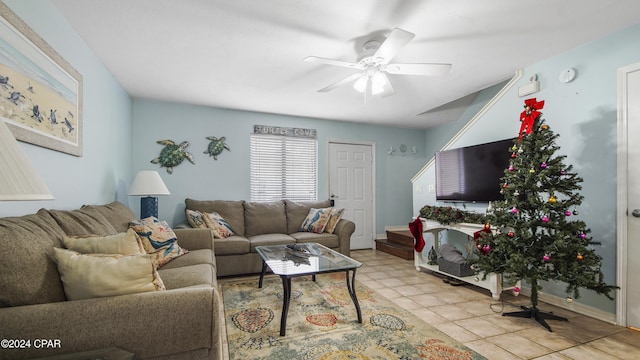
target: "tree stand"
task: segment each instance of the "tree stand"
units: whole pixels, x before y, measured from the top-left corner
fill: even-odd
[[[550,332],[552,332],[552,330],[545,320],[546,319],[553,320],[566,321],[569,319],[555,315],[550,312],[544,312],[540,311],[537,307],[532,307],[520,306],[524,311],[511,312],[507,313],[503,313],[502,316],[508,316],[526,318],[533,318]]]

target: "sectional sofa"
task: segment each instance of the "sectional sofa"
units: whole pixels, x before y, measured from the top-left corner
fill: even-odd
[[[222,347],[219,315],[221,305],[217,287],[213,234],[210,229],[174,229],[182,255],[174,258],[156,271],[147,254],[134,256],[98,256],[77,254],[69,250],[61,250],[73,239],[94,239],[88,235],[105,235],[100,241],[130,234],[129,223],[135,219],[134,213],[123,204],[115,202],[107,205],[85,206],[76,210],[41,210],[34,214],[0,219],[0,339],[11,340],[0,347],[0,359],[24,359],[81,352],[97,349],[116,347],[134,354],[136,359],[220,359]],[[122,270],[123,280],[118,280],[113,290],[123,292],[118,287],[129,281],[135,269],[140,269],[147,280],[137,289],[138,283],[133,284],[135,293],[114,296],[92,297],[83,294],[89,286],[78,288],[70,278],[91,275],[85,278],[92,287],[101,274],[93,272],[102,260],[119,264],[121,260],[135,261]],[[91,260],[89,267],[75,268],[76,260]],[[61,261],[60,252],[70,256]],[[158,275],[163,285],[158,285]]]

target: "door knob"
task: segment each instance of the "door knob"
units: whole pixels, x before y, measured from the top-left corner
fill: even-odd
[[[640,217],[640,209],[634,209],[632,212],[632,216],[636,217]]]

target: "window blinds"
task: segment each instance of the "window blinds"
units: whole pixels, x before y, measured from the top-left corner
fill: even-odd
[[[317,201],[317,139],[259,135],[251,135],[250,173],[251,201],[264,202],[286,199],[297,201]]]

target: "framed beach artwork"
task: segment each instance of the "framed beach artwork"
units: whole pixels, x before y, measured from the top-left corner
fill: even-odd
[[[77,156],[82,156],[82,76],[64,59],[2,2],[0,2],[0,114],[17,140]]]

